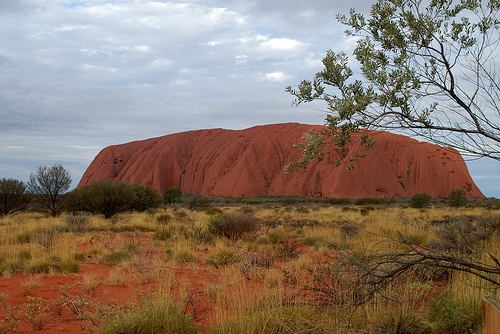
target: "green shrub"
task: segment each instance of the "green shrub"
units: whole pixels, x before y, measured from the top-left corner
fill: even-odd
[[[178,202],[182,195],[182,191],[177,187],[174,187],[166,189],[162,196],[163,202],[165,204],[173,204],[177,202]]]
[[[354,204],[357,205],[369,205],[386,204],[386,199],[384,198],[357,198],[359,199],[355,199]]]
[[[240,212],[231,212],[225,215],[217,217],[211,219],[209,223],[209,231],[215,234],[223,236],[233,240],[236,240],[253,233],[257,231],[259,227],[260,222],[258,218],[253,215]]]
[[[103,179],[74,190],[68,196],[70,204],[72,210],[103,214],[106,219],[110,218],[117,213],[134,210],[139,211],[144,211],[148,209],[158,207],[161,203],[162,199],[156,190],[149,186],[147,186],[119,181],[115,181],[108,179]]]
[[[465,206],[468,202],[468,200],[466,196],[466,190],[462,188],[458,188],[460,189],[455,189],[450,192],[448,196],[448,204],[452,207],[460,207]]]
[[[126,313],[121,313],[114,318],[107,322],[104,326],[100,328],[98,333],[103,334],[119,334],[123,333],[146,334],[154,333],[171,334],[195,334],[197,331],[191,318],[186,315],[183,311],[185,307],[172,301],[161,299],[150,302],[143,306]]]
[[[431,203],[432,197],[432,196],[425,192],[419,192],[421,193],[416,193],[410,198],[409,203],[412,208],[423,208],[427,206]]]

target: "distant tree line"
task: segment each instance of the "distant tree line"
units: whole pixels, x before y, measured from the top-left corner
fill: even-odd
[[[387,197],[383,198],[310,198],[298,196],[276,196],[266,195],[251,197],[210,197],[193,194],[185,194],[177,187],[168,188],[161,196],[157,190],[149,186],[108,179],[104,179],[71,191],[67,192],[72,181],[70,173],[60,164],[56,164],[51,167],[39,166],[36,172],[32,173],[27,183],[10,178],[1,178],[0,183],[0,215],[6,215],[29,209],[36,211],[43,212],[55,217],[64,211],[73,212],[86,212],[94,214],[102,214],[105,218],[109,218],[118,213],[128,211],[144,211],[151,208],[157,208],[163,204],[168,205],[179,204],[193,210],[208,207],[212,205],[257,205],[261,204],[298,205],[315,203],[322,205],[365,206],[398,204],[422,209],[434,203],[441,203],[426,193],[417,193],[410,198]],[[451,191],[447,200],[440,200],[449,206],[456,207],[465,206],[469,202],[464,189],[456,189]]]

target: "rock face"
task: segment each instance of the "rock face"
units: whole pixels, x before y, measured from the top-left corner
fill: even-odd
[[[192,131],[107,147],[100,152],[85,172],[78,187],[106,178],[150,185],[162,192],[171,187],[180,187],[183,193],[217,196],[295,195],[329,197],[383,197],[388,196],[409,197],[418,192],[426,192],[435,197],[445,197],[452,189],[465,188],[470,199],[484,197],[472,180],[463,159],[457,151],[418,141],[409,137],[383,132],[372,132],[376,143],[367,153],[365,158],[358,159],[353,170],[349,171],[344,167],[334,168],[334,158],[327,158],[319,163],[311,163],[305,172],[284,173],[283,168],[291,161],[297,161],[301,156],[300,150],[293,148],[293,144],[302,140],[303,132],[322,127],[293,123],[259,126],[239,131],[218,129]]]

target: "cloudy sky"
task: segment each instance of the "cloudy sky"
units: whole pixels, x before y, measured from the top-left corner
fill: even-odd
[[[78,183],[85,170],[100,150],[107,146],[189,130],[211,128],[242,129],[257,125],[287,122],[322,124],[325,116],[318,104],[291,108],[292,97],[283,90],[287,85],[295,86],[303,79],[309,79],[322,68],[321,61],[327,49],[352,51],[354,40],[344,37],[344,28],[335,21],[336,13],[348,13],[351,6],[361,9],[368,9],[372,1],[292,0],[205,0],[180,2],[161,0],[1,0],[0,5],[0,177],[14,178],[26,181],[37,166],[60,163],[72,173],[74,187]],[[472,176],[485,195],[500,197],[499,177],[500,165],[483,159],[467,163]]]

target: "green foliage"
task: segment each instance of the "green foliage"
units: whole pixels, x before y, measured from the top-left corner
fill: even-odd
[[[444,0],[425,2],[409,0],[396,1],[388,0],[379,0],[371,6],[370,16],[366,17],[352,9],[348,15],[337,14],[337,20],[348,27],[346,35],[355,37],[357,45],[352,53],[359,64],[362,77],[353,77],[354,72],[349,65],[350,61],[346,53],[329,51],[323,59],[324,69],[316,74],[312,80],[303,80],[296,89],[287,86],[286,91],[295,97],[294,105],[319,100],[326,102],[327,128],[321,131],[311,131],[303,136],[304,142],[295,145],[303,152],[303,159],[286,167],[287,171],[303,169],[313,160],[320,160],[327,155],[332,155],[337,165],[346,164],[347,169],[352,169],[354,162],[376,143],[367,130],[381,130],[402,129],[435,143],[477,155],[500,159],[500,126],[499,86],[495,69],[496,53],[500,44],[500,25],[498,0],[475,1],[465,0],[452,1]],[[331,150],[331,144],[338,146],[335,150]]]
[[[156,190],[149,186],[118,181],[114,181],[109,179],[103,179],[74,190],[69,195],[72,209],[76,211],[84,211],[92,213],[101,213],[107,219],[118,213],[128,211],[144,211],[150,208],[157,208],[161,203],[161,197]]]
[[[24,210],[27,207],[31,200],[31,198],[27,192],[26,185],[21,181],[10,178],[9,179],[3,178],[0,181],[0,215],[7,215],[7,214]]]
[[[379,204],[381,205],[386,204],[386,199],[384,198],[376,198],[364,197],[366,198],[361,198],[355,199],[354,204],[357,205],[375,205]]]
[[[180,198],[182,195],[182,191],[177,187],[173,187],[165,190],[162,197],[163,199],[163,203],[168,204],[173,204],[177,202]]]
[[[105,334],[133,333],[138,334],[162,333],[169,334],[195,334],[197,331],[191,318],[182,311],[186,308],[169,300],[159,299],[148,303],[127,313],[121,313],[100,328],[98,333]]]
[[[449,193],[448,198],[448,202],[451,207],[461,207],[467,205],[468,200],[466,196],[466,192],[464,188],[460,188],[458,189],[454,189]]]
[[[409,203],[412,208],[423,208],[427,206],[431,203],[432,197],[428,194],[424,192],[420,192],[422,193],[415,193],[410,199]]]
[[[28,190],[34,195],[33,200],[36,207],[40,210],[46,212],[55,217],[63,211],[64,207],[62,196],[69,188],[72,181],[70,173],[59,164],[55,164],[51,168],[39,166],[37,171],[35,173],[31,173],[29,182],[28,183]]]

